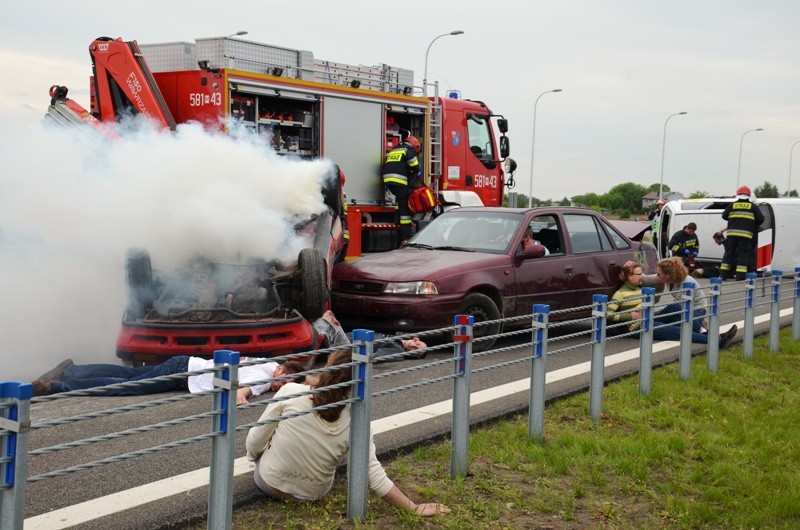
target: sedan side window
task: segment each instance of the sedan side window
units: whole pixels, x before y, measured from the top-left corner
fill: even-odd
[[[612,228],[609,232],[611,237],[614,242],[617,249],[626,249],[630,248],[630,244],[626,241],[624,237],[614,230]]]
[[[535,216],[530,225],[533,230],[534,239],[540,242],[548,250],[550,254],[559,254],[564,252],[561,231],[555,217],[551,215]]]
[[[572,249],[574,254],[611,250],[613,247],[606,233],[595,222],[594,217],[585,215],[565,215],[565,219],[572,244]]]

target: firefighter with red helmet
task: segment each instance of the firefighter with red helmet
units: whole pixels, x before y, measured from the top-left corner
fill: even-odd
[[[749,267],[753,250],[753,244],[758,228],[764,221],[764,215],[757,206],[750,201],[751,192],[748,186],[742,186],[737,189],[736,201],[727,206],[722,214],[722,218],[727,221],[727,240],[725,246],[725,250],[720,269],[720,275],[722,279],[729,279],[735,271],[736,281],[744,280]]]
[[[395,197],[396,203],[396,221],[400,226],[400,240],[405,242],[412,234],[412,215],[408,205],[409,191],[422,185],[422,178],[419,161],[417,155],[420,151],[420,142],[416,137],[409,135],[404,138],[403,142],[388,152],[385,159],[382,174],[383,183]]]

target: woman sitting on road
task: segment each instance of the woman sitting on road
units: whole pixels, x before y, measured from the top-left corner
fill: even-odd
[[[688,273],[679,258],[668,258],[658,263],[656,275],[642,275],[642,267],[634,262],[628,261],[623,265],[622,272],[625,277],[623,285],[612,297],[612,301],[608,305],[609,322],[622,322],[630,319],[629,331],[634,331],[639,328],[641,316],[640,308],[642,300],[641,286],[645,277],[662,279],[664,283],[679,276],[681,267],[688,277]],[[680,314],[681,308],[680,303],[671,303],[654,315],[653,326],[653,339],[658,340],[670,340],[679,341],[681,335]],[[720,349],[728,348],[737,332],[737,325],[732,325],[730,329],[719,337],[719,345]],[[692,329],[691,339],[693,343],[708,344],[708,336],[707,332]],[[697,303],[698,291],[704,300],[702,289],[696,288],[695,293],[695,303]],[[681,291],[670,288],[671,292],[680,299]],[[699,324],[698,317],[699,313],[695,309],[695,322]],[[705,315],[704,308],[701,315]]]
[[[301,414],[295,417],[251,428],[246,439],[247,459],[256,462],[254,477],[256,484],[269,497],[288,501],[321,499],[329,494],[333,484],[336,469],[349,451],[350,405],[345,405],[309,412],[312,408],[316,408],[346,400],[350,394],[349,386],[318,393],[293,397],[292,395],[351,381],[352,366],[344,366],[339,369],[323,373],[315,378],[308,376],[305,384],[287,383],[274,397],[287,399],[268,405],[259,422],[287,415]],[[370,434],[368,479],[370,490],[392,505],[424,517],[451,511],[447,506],[435,503],[416,504],[400,491],[387,476],[377,457],[374,442]],[[325,366],[329,368],[349,364],[352,353],[348,348],[331,354]]]
[[[608,331],[612,334],[637,331],[640,327],[641,321],[641,313],[640,308],[642,300],[641,281],[643,274],[642,266],[632,261],[628,261],[623,266],[619,275],[624,284],[612,295],[607,305],[607,317]],[[615,325],[625,322],[629,323],[625,327]]]

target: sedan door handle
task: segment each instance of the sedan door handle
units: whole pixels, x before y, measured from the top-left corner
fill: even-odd
[[[566,265],[563,269],[565,273],[570,274],[574,271],[574,266],[570,265]]]

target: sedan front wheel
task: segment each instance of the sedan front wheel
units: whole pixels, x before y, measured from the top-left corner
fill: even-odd
[[[501,332],[501,323],[495,322],[488,324],[481,324],[485,322],[499,320],[501,316],[499,309],[492,299],[483,294],[477,293],[470,293],[464,299],[459,309],[458,314],[470,315],[474,317],[473,341],[473,352],[479,352],[487,350],[492,347],[496,340],[494,336]]]

